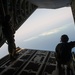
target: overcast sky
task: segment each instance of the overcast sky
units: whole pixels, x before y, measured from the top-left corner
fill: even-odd
[[[70,7],[63,7],[65,8],[55,9],[37,9],[25,22],[20,28],[16,31],[15,38],[16,45],[22,48],[36,49],[43,50],[47,50],[54,51],[56,46],[60,41],[60,38],[62,34],[66,34],[68,35],[70,39],[69,41],[74,41],[75,39],[75,27],[73,18],[72,14],[71,9]],[[1,52],[0,56],[2,56],[8,53],[7,49],[7,45],[6,44],[3,46],[2,47],[0,51],[1,51],[0,54]]]
[[[28,19],[18,30],[16,33],[15,40],[16,38],[16,43],[17,45],[22,47],[25,48],[39,49],[48,50],[54,50],[56,45],[56,44],[60,42],[60,36],[63,34],[67,34],[70,38],[70,40],[75,40],[74,31],[74,23],[72,14],[71,9],[69,6],[68,8],[66,7],[58,9],[56,9],[52,10],[54,9],[37,9]]]

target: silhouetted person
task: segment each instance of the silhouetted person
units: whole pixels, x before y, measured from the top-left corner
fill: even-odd
[[[61,75],[61,68],[62,70],[61,65],[67,65],[67,75],[70,75],[70,70],[71,72],[71,74],[74,75],[74,69],[73,64],[72,53],[71,52],[73,47],[75,47],[75,41],[68,42],[69,39],[67,35],[65,35],[65,34],[61,36],[61,43],[60,43],[57,45],[55,51],[56,49],[56,57],[57,63],[57,67],[59,71],[59,75]]]
[[[12,25],[10,23],[10,16],[8,15],[6,15],[3,20],[2,25],[2,31],[4,36],[7,41],[9,54],[10,58],[10,60],[14,60],[15,59],[16,49],[15,41],[14,36],[15,32],[12,28]]]

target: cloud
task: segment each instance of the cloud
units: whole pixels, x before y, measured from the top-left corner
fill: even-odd
[[[39,37],[36,36],[34,37],[29,38],[25,40],[24,41],[24,42],[33,40]]]
[[[53,31],[54,30],[47,32],[41,34],[41,36],[43,36],[50,35],[59,31],[60,30],[55,30]]]
[[[67,28],[67,26],[63,26],[63,27],[56,28],[47,32],[45,32],[36,36],[29,38],[25,40],[23,41],[25,42],[30,41],[38,38],[42,36],[48,36],[56,33],[62,30],[63,29]]]

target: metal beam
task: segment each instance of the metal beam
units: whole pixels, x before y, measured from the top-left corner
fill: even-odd
[[[71,6],[73,15],[74,21],[75,23],[75,0],[72,0]]]
[[[45,8],[54,9],[64,7],[69,6],[71,2],[71,0],[27,0],[29,1],[35,5],[39,7],[37,8]]]

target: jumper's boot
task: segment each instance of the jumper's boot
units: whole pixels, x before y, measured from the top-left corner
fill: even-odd
[[[9,57],[11,61],[17,60],[16,59],[16,55],[15,57],[16,53],[12,52],[13,53],[9,53]]]

